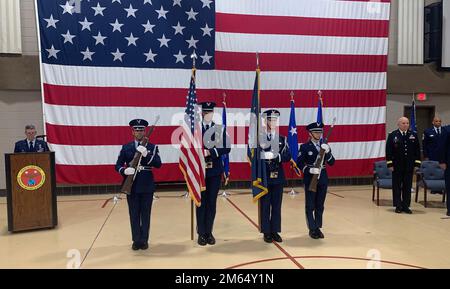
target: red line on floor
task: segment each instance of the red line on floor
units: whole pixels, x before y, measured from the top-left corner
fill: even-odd
[[[341,198],[345,198],[345,197],[338,194],[332,192],[328,192],[328,193],[336,196]]]
[[[300,269],[306,269],[294,258],[278,243],[273,241],[272,243],[289,259]],[[253,224],[258,231],[259,231],[259,226],[244,212],[233,202],[228,198],[226,200],[237,210],[249,221]]]
[[[233,269],[249,265],[260,263],[269,262],[273,261],[284,260],[288,259],[288,257],[277,257],[279,258],[274,258],[264,259],[242,263],[225,268],[226,269]]]
[[[373,261],[375,260],[364,258],[353,257],[339,256],[295,256],[292,258],[299,259],[341,259],[350,260],[369,261]],[[226,268],[227,269],[234,269],[245,266],[260,263],[275,261],[279,260],[283,260],[290,259],[287,257],[280,257],[278,258],[274,258],[257,260],[249,262],[239,264]],[[418,269],[428,269],[426,268],[418,266],[402,263],[384,260],[377,260],[382,263],[390,264],[407,267]]]

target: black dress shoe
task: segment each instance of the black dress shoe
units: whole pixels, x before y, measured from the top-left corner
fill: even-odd
[[[450,211],[447,211],[447,214],[445,215],[450,216]]]
[[[213,245],[217,242],[216,241],[213,235],[211,233],[207,238],[206,240],[209,245]]]
[[[316,230],[310,230],[309,232],[309,236],[314,239],[319,239],[320,237],[317,232]]]
[[[283,241],[281,237],[278,233],[272,233],[271,236],[273,240],[279,243],[281,243]]]
[[[320,229],[317,229],[317,234],[321,240],[322,239],[324,238],[324,235]]]
[[[404,212],[408,214],[412,214],[412,211],[408,208],[404,208],[403,211]]]
[[[396,213],[400,214],[401,212],[402,214],[402,209],[400,207],[396,207],[395,212]]]
[[[200,235],[198,237],[198,244],[201,246],[205,246],[207,243],[206,238],[204,236]]]
[[[271,234],[264,234],[264,238],[263,236],[265,242],[268,243],[272,243],[272,238]]]
[[[137,251],[135,250],[139,250],[140,246],[137,242],[133,242],[132,246],[132,250]]]
[[[147,242],[143,243],[140,247],[140,249],[145,250],[149,249],[147,248],[149,247]]]

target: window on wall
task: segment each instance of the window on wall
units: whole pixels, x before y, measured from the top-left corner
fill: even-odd
[[[16,0],[0,0],[0,54],[22,54],[21,39],[20,11],[20,1]]]

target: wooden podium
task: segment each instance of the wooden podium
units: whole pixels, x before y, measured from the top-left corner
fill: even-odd
[[[43,152],[41,153],[23,153],[5,154],[5,163],[7,194],[8,226],[8,231],[13,232],[46,228],[54,228],[57,224],[56,180],[55,173],[55,152]]]

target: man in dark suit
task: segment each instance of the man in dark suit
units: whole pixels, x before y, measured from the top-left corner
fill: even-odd
[[[423,154],[424,160],[439,161],[438,148],[440,139],[442,134],[441,119],[438,117],[434,117],[432,124],[433,124],[433,127],[429,128],[424,131],[423,138]],[[431,191],[432,195],[437,193],[442,194],[442,192],[436,191]]]
[[[445,170],[445,179],[447,198],[447,216],[450,216],[450,126],[447,126],[443,128],[442,133],[442,137],[440,138],[439,151],[439,160],[441,168]]]
[[[131,142],[123,145],[117,160],[115,167],[116,171],[122,175],[124,179],[130,175],[134,175],[136,170],[128,165],[133,159],[136,152],[140,152],[142,156],[135,179],[132,186],[131,192],[127,197],[133,242],[132,247],[133,250],[144,250],[148,249],[149,230],[150,224],[150,218],[153,196],[155,188],[153,172],[153,168],[160,168],[162,164],[157,146],[148,142],[146,146],[141,145],[145,135],[145,129],[148,125],[148,122],[142,119],[133,119],[129,124],[132,128],[132,133],[135,139]]]
[[[311,123],[306,128],[309,133],[310,140],[306,143],[302,144],[299,149],[299,154],[297,160],[297,165],[302,171],[304,175],[305,195],[305,210],[307,223],[310,237],[314,239],[324,238],[324,235],[321,230],[322,226],[324,209],[324,205],[326,197],[328,184],[328,177],[325,165],[334,165],[335,159],[328,144],[321,144],[321,139],[323,132],[323,123]],[[322,148],[325,153],[324,163],[321,169],[314,167],[317,158]],[[310,191],[309,189],[311,181],[314,175],[319,175],[316,192]]]
[[[409,207],[411,200],[411,192],[414,169],[420,167],[421,163],[420,150],[420,146],[417,134],[409,129],[409,121],[407,117],[403,117],[398,120],[398,129],[390,133],[388,136],[386,144],[386,158],[388,168],[392,171],[393,191],[393,203],[396,213],[400,213],[404,212],[408,214],[413,214]]]
[[[283,189],[286,182],[282,163],[291,161],[291,156],[290,151],[286,137],[279,134],[279,122],[280,111],[273,109],[264,112],[263,115],[266,126],[262,137],[267,141],[261,143],[262,149],[262,158],[265,162],[267,175],[267,185],[268,193],[259,199],[260,203],[261,231],[265,242],[270,243],[273,241],[282,242],[282,238],[279,234],[281,231],[281,212]]]
[[[14,153],[31,152],[44,152],[49,151],[48,145],[45,141],[36,139],[36,136],[37,132],[35,126],[30,124],[25,127],[25,131],[26,139],[19,141],[15,143]]]
[[[217,242],[212,232],[216,213],[216,207],[218,192],[220,188],[221,178],[223,174],[223,168],[222,155],[228,154],[230,151],[229,141],[225,132],[222,127],[216,125],[213,121],[215,102],[204,102],[199,104],[202,106],[202,129],[206,169],[206,189],[201,194],[201,205],[196,208],[197,227],[198,239],[198,245],[205,246],[206,244],[213,245]]]

